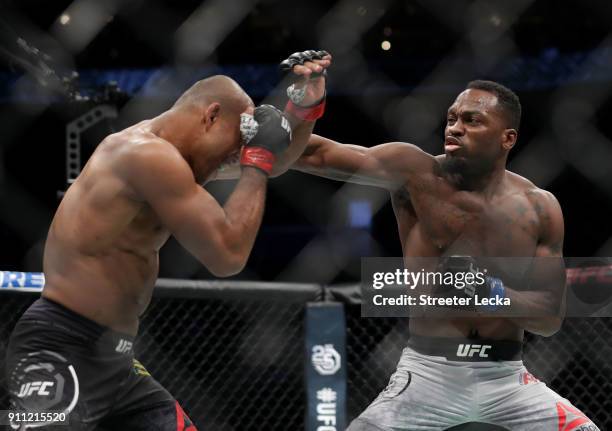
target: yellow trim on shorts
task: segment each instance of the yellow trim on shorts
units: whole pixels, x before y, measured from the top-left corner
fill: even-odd
[[[133,369],[136,375],[143,376],[151,376],[149,372],[146,369],[137,359],[133,359]]]

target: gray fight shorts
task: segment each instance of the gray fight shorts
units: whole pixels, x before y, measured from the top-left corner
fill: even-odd
[[[387,387],[358,418],[353,421],[346,431],[433,431],[452,429],[469,431],[476,430],[547,431],[599,431],[598,427],[566,399],[560,396],[528,372],[520,359],[522,344],[518,342],[475,339],[449,339],[412,336]]]

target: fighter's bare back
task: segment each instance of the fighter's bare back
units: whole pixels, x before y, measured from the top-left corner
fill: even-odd
[[[50,228],[45,248],[44,267],[46,282],[43,296],[55,300],[89,318],[120,332],[136,334],[139,317],[149,304],[158,271],[158,251],[171,235],[150,207],[135,191],[124,174],[129,153],[138,150],[136,146],[160,144],[159,138],[146,130],[146,121],[121,132],[108,136],[97,148],[81,174],[67,191],[57,211]]]

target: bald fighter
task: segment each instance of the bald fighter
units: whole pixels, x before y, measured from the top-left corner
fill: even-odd
[[[319,136],[312,136],[304,154],[295,165],[295,169],[328,178],[384,187],[391,191],[393,207],[405,258],[457,256],[451,264],[467,270],[475,263],[468,256],[538,257],[533,262],[561,260],[564,232],[562,211],[555,197],[521,176],[506,170],[507,156],[517,141],[521,112],[520,100],[513,92],[500,84],[488,81],[472,81],[448,109],[443,155],[433,156],[408,143],[394,142],[368,148],[341,144]],[[410,319],[410,341],[387,388],[349,427],[350,431],[444,430],[462,424],[473,424],[451,429],[583,431],[599,429],[584,414],[529,373],[521,361],[523,335],[525,331],[548,337],[558,331],[562,322],[562,311],[565,280],[563,264],[536,270],[545,289],[526,293],[507,280],[490,277],[478,292],[481,296],[511,300],[516,316],[496,317],[494,311],[484,318],[481,308],[464,317],[425,316]]]
[[[282,166],[296,148],[302,149],[311,132],[314,122],[324,111],[317,106],[324,100],[324,79],[309,79],[311,73],[321,73],[331,62],[326,54],[314,51],[301,57],[299,68],[293,72],[299,80],[293,90],[301,92],[300,104],[288,105],[286,116],[269,104],[254,108],[252,99],[229,77],[216,76],[198,82],[185,92],[168,111],[105,138],[95,151],[79,176],[66,193],[51,224],[44,253],[45,287],[41,297],[23,315],[12,333],[7,354],[7,379],[14,409],[26,412],[54,411],[68,413],[70,431],[95,429],[176,431],[196,429],[177,402],[134,358],[133,345],[141,316],[150,301],[158,270],[158,251],[171,235],[216,276],[229,276],[242,270],[250,253],[262,218],[268,176]],[[224,162],[240,155],[241,175],[235,189],[223,207],[199,185],[210,179]],[[40,430],[53,423],[14,423],[13,429],[34,425]],[[293,142],[290,146],[291,130],[287,117],[293,125]]]

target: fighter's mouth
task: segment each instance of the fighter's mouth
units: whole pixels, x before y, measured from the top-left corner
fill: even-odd
[[[444,144],[445,151],[449,153],[455,151],[459,149],[463,146],[459,140],[453,137],[447,137],[445,140],[445,146]]]

